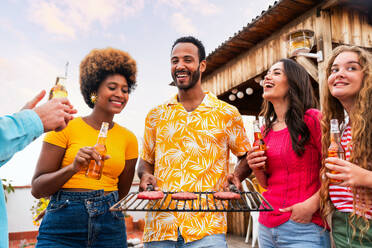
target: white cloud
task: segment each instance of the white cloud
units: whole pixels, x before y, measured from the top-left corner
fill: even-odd
[[[104,34],[103,32],[103,37],[107,39],[107,40],[114,41],[118,41],[122,43],[124,43],[128,40],[126,40],[126,36],[123,34],[115,34],[107,32],[105,32]]]
[[[122,1],[118,0],[94,0],[86,1],[62,0],[55,2],[48,0],[39,0],[30,2],[29,17],[32,21],[40,25],[48,32],[54,34],[59,37],[72,38],[76,38],[76,34],[81,31],[88,32],[98,23],[103,27],[106,28],[112,23],[121,19],[134,16],[144,8],[144,0],[126,0]]]
[[[159,3],[167,5],[180,11],[188,12],[189,10],[193,10],[192,11],[203,15],[206,16],[218,14],[221,10],[214,4],[206,0],[159,0]]]
[[[124,34],[120,34],[119,36],[119,40],[124,43],[125,41],[126,43],[126,36]]]
[[[15,28],[11,23],[11,22],[5,19],[1,18],[0,21],[0,29],[4,30],[7,33],[13,35],[18,39],[22,41],[26,40],[24,33],[16,29]]]
[[[248,22],[250,22],[252,18],[253,19],[256,18],[256,17],[261,15],[262,11],[266,11],[270,5],[272,6],[276,0],[261,0],[261,2],[257,3],[251,2],[249,3],[249,7],[243,11],[245,16],[247,17]]]
[[[134,16],[144,8],[144,0],[124,0],[125,4],[123,6],[123,11],[124,15],[128,17],[130,16]]]
[[[42,26],[47,32],[58,35],[66,36],[71,38],[75,38],[75,31],[74,27],[67,23],[63,21],[66,16],[64,12],[53,3],[43,2],[36,3],[35,1],[31,8],[31,13],[32,13],[30,17],[32,21]]]
[[[193,25],[190,18],[185,17],[183,14],[179,13],[176,13],[172,15],[171,20],[171,24],[173,27],[179,34],[184,35],[196,35],[198,34],[197,30]]]
[[[206,16],[218,14],[220,11],[220,9],[214,4],[204,0],[188,0],[192,7],[194,11],[198,12]]]

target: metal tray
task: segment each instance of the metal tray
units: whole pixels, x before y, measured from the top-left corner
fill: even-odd
[[[171,198],[172,194],[178,192],[164,192],[164,198],[157,200],[151,200],[137,199],[137,194],[140,192],[131,192],[125,197],[110,208],[110,211],[157,211],[162,212],[166,211],[187,212],[240,212],[263,211],[272,211],[273,209],[271,205],[267,201],[259,192],[240,192],[242,198],[238,200],[221,200],[217,199],[212,195],[216,192],[193,192],[199,197],[194,200],[175,200]]]

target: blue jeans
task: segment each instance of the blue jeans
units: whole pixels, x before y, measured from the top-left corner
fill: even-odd
[[[295,222],[289,219],[288,221],[276,227],[272,228],[268,228],[261,224],[259,224],[259,233],[258,238],[260,247],[263,248],[330,248],[330,241],[329,232],[325,230],[321,227],[313,223],[309,223],[305,224]]]
[[[183,242],[185,241],[178,230],[178,237],[177,241],[172,241],[168,240],[162,241],[156,241],[148,242],[144,243],[144,248],[227,248],[226,238],[225,234],[218,234],[206,236],[202,239],[187,243]]]
[[[108,247],[127,247],[127,242],[124,218],[122,212],[112,212],[108,209],[118,201],[118,191],[110,193],[105,196],[103,190],[92,191],[88,192],[71,192],[60,190],[52,196],[45,215],[39,229],[39,234],[37,238],[37,248],[44,248],[87,247],[91,248],[95,247],[99,248]]]

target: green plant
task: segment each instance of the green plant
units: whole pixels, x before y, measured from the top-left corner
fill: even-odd
[[[35,226],[39,226],[40,224],[40,220],[44,214],[44,212],[46,209],[50,201],[50,199],[48,198],[41,198],[39,199],[34,201],[35,203],[36,204],[32,206],[30,210],[31,210],[33,217],[33,223]]]
[[[15,191],[14,187],[11,184],[11,180],[3,179],[1,179],[4,191],[7,193],[7,194],[6,193],[5,195],[5,199],[7,202],[7,195],[10,193]]]
[[[35,247],[36,243],[32,242],[33,243],[28,243],[26,239],[25,239],[21,240],[21,241],[19,245],[20,248],[25,248],[30,247],[28,248]]]

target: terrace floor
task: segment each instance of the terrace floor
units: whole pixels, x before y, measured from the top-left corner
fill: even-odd
[[[227,240],[228,248],[252,248],[251,243],[252,242],[250,238],[249,243],[245,243],[245,237],[244,237],[233,235],[228,234],[227,236]],[[257,245],[254,247],[258,247]]]
[[[249,243],[249,244],[245,243],[245,237],[227,234],[227,240],[228,248],[252,248],[251,245],[251,239]],[[10,244],[10,248],[29,248],[34,247],[34,243],[37,241],[34,239],[24,239],[22,240],[12,241]],[[141,238],[142,234],[141,232],[136,232],[128,235],[128,239],[135,238]]]

